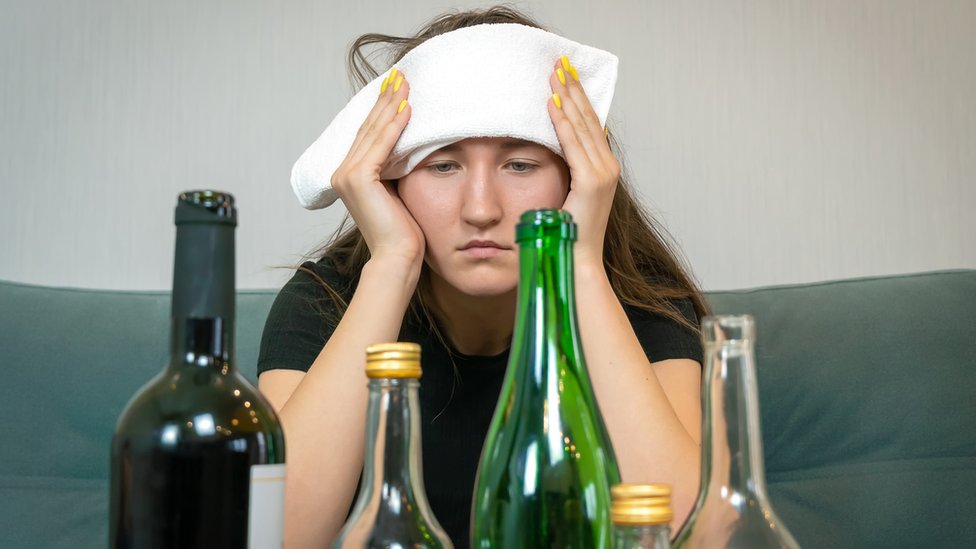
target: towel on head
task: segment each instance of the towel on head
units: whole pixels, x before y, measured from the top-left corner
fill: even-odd
[[[562,151],[547,109],[547,102],[552,93],[549,81],[555,62],[565,53],[576,68],[582,85],[601,123],[606,124],[617,76],[618,58],[612,54],[533,27],[508,23],[471,26],[432,37],[409,52],[394,65],[410,83],[411,117],[381,172],[382,180],[397,179],[409,173],[426,157],[440,148],[470,137],[512,137],[540,143],[561,156]],[[293,167],[291,175],[292,187],[302,205],[308,209],[320,209],[332,204],[338,197],[331,185],[331,178],[349,151],[357,133],[376,101],[387,71],[362,88],[336,116],[317,140],[306,150]]]

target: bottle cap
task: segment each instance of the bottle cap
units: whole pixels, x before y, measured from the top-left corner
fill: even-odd
[[[230,193],[210,190],[183,191],[178,197],[175,219],[175,224],[180,225],[192,223],[225,224],[236,226],[237,222],[236,210],[234,206],[234,198]]]
[[[664,484],[618,484],[611,488],[612,499],[611,516],[614,523],[622,525],[647,525],[668,524],[673,518],[673,512],[671,506],[671,486]]]
[[[422,374],[420,363],[421,346],[415,343],[399,342],[395,343],[384,343],[367,346],[366,370],[367,378],[420,378]]]

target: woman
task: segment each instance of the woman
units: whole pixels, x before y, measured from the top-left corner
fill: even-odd
[[[363,371],[365,346],[379,341],[417,341],[423,346],[422,408],[425,486],[434,513],[458,547],[467,545],[471,493],[480,452],[501,385],[515,318],[518,260],[513,230],[520,213],[533,208],[561,208],[569,211],[580,228],[574,258],[579,326],[592,382],[625,482],[666,482],[674,485],[675,526],[687,515],[697,493],[700,451],[700,350],[696,320],[706,312],[700,292],[631,196],[605,133],[568,59],[554,59],[549,81],[553,94],[547,106],[564,157],[537,143],[516,139],[472,136],[433,152],[398,181],[381,181],[379,174],[411,117],[409,73],[389,77],[331,182],[356,224],[327,245],[318,261],[305,263],[280,293],[268,319],[259,360],[260,388],[279,412],[289,441],[285,539],[289,547],[321,546],[334,539],[349,510],[362,466],[367,394]],[[483,23],[538,24],[508,7],[445,15],[409,39],[366,34],[354,44],[349,61],[363,84],[375,75],[360,48],[377,43],[395,44],[394,61],[432,36]]]

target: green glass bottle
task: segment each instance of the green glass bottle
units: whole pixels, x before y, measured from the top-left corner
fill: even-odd
[[[481,457],[472,502],[471,548],[571,548],[610,547],[612,534],[610,486],[620,482],[616,459],[587,374],[577,323],[573,271],[573,248],[577,230],[570,213],[558,210],[535,210],[523,214],[515,232],[520,248],[520,276],[518,292],[518,310],[507,372]]]
[[[273,408],[236,368],[234,361],[235,269],[234,236],[237,220],[232,195],[213,191],[196,191],[180,194],[174,216],[177,228],[172,299],[171,353],[167,366],[132,397],[118,420],[111,445],[110,548],[204,548],[281,547],[284,506],[285,451],[283,431]]]

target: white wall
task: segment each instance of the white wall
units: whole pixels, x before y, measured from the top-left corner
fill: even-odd
[[[603,2],[565,1],[520,3],[563,35],[619,54],[621,73],[612,118],[627,149],[627,164],[648,205],[672,232],[707,290],[976,265],[976,1],[875,0]],[[472,6],[471,2],[209,0],[205,1],[0,0],[0,279],[68,286],[141,289],[170,287],[173,242],[172,209],[179,190],[210,186],[235,192],[239,202],[238,277],[240,287],[279,287],[289,273],[274,266],[291,264],[333,232],[342,209],[308,213],[297,206],[287,181],[291,164],[351,95],[344,67],[345,47],[363,32],[409,33],[449,6]]]

